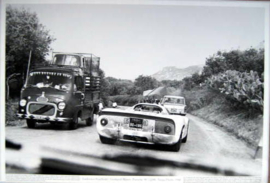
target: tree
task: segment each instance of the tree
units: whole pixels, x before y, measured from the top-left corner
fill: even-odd
[[[55,39],[49,34],[49,30],[46,29],[45,26],[40,23],[36,13],[31,12],[23,8],[14,8],[11,6],[7,6],[6,15],[6,71],[7,69],[6,76],[8,78],[11,74],[18,73],[25,78],[27,70],[28,61],[30,50],[32,51],[32,62],[37,63],[41,63],[45,61],[45,57],[50,50],[50,45]]]
[[[149,76],[145,76],[141,75],[140,76],[136,78],[134,83],[135,87],[138,87],[140,92],[142,93],[143,91],[156,88],[162,84],[156,80],[156,79]]]
[[[110,84],[106,78],[105,80],[105,72],[101,69],[99,70],[100,80],[100,96],[102,101],[105,105],[106,107],[108,103],[108,98],[110,90]]]
[[[182,81],[174,80],[162,80],[161,82],[163,86],[169,87],[180,88],[183,83]]]
[[[206,59],[206,63],[203,69],[202,76],[203,80],[204,80],[213,75],[215,75],[228,70],[234,70],[242,72],[248,72],[252,70],[258,72],[259,76],[260,75],[264,72],[264,49],[259,49],[259,50],[252,48],[242,51],[238,50],[224,51],[223,52],[219,51],[217,53],[210,57]]]
[[[105,79],[108,81],[110,90],[109,91],[109,95],[111,96],[120,95],[124,95],[128,94],[129,90],[134,86],[134,83],[130,80],[122,79],[118,79],[111,77],[106,77]]]

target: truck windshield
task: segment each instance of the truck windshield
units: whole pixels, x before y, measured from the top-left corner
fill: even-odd
[[[80,61],[80,57],[76,55],[70,55],[62,54],[59,54],[55,55],[53,60],[53,64],[58,65],[74,66],[79,66],[79,67],[81,66]]]
[[[173,98],[165,97],[163,101],[163,104],[174,104],[181,105],[185,105],[185,99],[183,98]]]
[[[30,86],[40,88],[48,87],[67,91],[71,89],[72,83],[72,75],[67,73],[49,72],[31,72],[27,83],[27,86],[30,87]]]

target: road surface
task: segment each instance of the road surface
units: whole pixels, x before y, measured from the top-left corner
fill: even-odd
[[[166,151],[159,147],[133,144],[134,143],[128,143],[118,142],[114,145],[102,144],[99,139],[95,124],[90,127],[87,126],[81,121],[77,130],[68,130],[65,126],[46,124],[38,124],[36,129],[28,129],[25,123],[23,126],[10,126],[6,127],[6,138],[12,141],[23,144],[26,147],[33,150],[42,146],[78,152],[91,155],[102,156],[106,154],[113,155],[125,154],[132,155],[144,155],[159,158],[180,161],[190,160],[194,162],[201,162],[218,167],[228,168],[235,171],[244,171],[254,175],[261,175],[262,163],[261,159],[253,159],[254,153],[254,149],[247,146],[241,141],[224,131],[219,127],[209,123],[201,119],[191,115],[187,115],[190,120],[190,125],[187,143],[183,143],[179,152],[174,152]],[[28,161],[27,158],[19,159],[21,157],[13,157],[7,152],[6,157],[14,161],[21,162]]]

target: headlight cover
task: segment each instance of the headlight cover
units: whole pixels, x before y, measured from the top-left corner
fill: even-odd
[[[169,126],[165,126],[164,128],[164,132],[168,134],[172,131],[171,127]]]
[[[104,118],[103,117],[100,121],[100,122],[102,126],[106,126],[108,123],[108,119]]]
[[[27,101],[25,99],[21,99],[20,102],[20,106],[24,107],[26,105]]]
[[[60,102],[58,105],[58,109],[63,110],[64,109],[66,105],[65,102]]]

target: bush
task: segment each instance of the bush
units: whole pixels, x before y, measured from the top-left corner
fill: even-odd
[[[188,91],[190,90],[183,90],[182,92],[182,96],[185,97],[186,101],[187,109],[186,107],[187,112],[190,112],[201,108],[211,103],[213,99],[214,99],[219,95],[221,95],[217,92],[212,90],[210,90],[206,87],[196,87],[192,89],[194,90]]]
[[[18,109],[18,102],[13,102],[9,100],[9,101],[6,102],[6,119],[5,123],[6,125],[10,125],[12,121],[15,121],[19,119],[16,117],[16,113]]]
[[[206,59],[206,65],[204,66],[202,74],[205,79],[210,76],[218,74],[227,70],[236,70],[242,72],[248,72],[252,70],[257,72],[260,76],[263,73],[264,69],[264,49],[259,49],[259,50],[252,48],[242,51],[238,50],[224,51],[218,51],[217,53],[210,57]]]
[[[248,109],[252,109],[260,112],[261,114],[263,111],[263,83],[260,78],[257,72],[249,71],[251,72],[243,72],[228,70],[228,71],[221,73],[220,74],[211,76],[207,81],[207,85],[214,89],[219,91],[227,96],[226,98],[235,106],[244,108]]]

